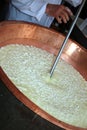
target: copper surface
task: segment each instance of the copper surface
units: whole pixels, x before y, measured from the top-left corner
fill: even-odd
[[[16,44],[14,43],[28,45],[33,45],[40,48],[44,49],[52,53],[57,54],[60,47],[64,39],[64,36],[61,34],[50,29],[39,26],[34,24],[22,22],[11,21],[7,21],[5,22],[1,22],[0,25],[0,47],[5,46],[9,44]],[[66,129],[69,130],[87,130],[87,128],[81,128],[70,125],[59,120],[50,115],[44,111],[35,104],[18,90],[16,87],[10,80],[0,66],[0,77],[2,80],[6,85],[11,92],[22,102],[29,108],[38,114],[42,117],[48,120],[56,125]],[[87,50],[74,41],[73,42],[70,38],[65,48],[61,57],[63,59],[74,67],[74,68],[78,70],[83,77],[87,80]]]

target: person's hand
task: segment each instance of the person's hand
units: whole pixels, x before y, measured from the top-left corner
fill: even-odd
[[[49,15],[55,17],[53,18],[57,18],[55,19],[59,22],[57,23],[63,23],[61,22],[67,23],[68,20],[69,22],[70,16],[74,15],[73,14],[72,11],[67,7],[63,5],[62,5],[48,4],[46,9],[46,13]]]

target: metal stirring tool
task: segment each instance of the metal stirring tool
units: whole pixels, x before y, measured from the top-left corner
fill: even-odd
[[[60,49],[57,55],[52,67],[50,71],[50,79],[52,76],[54,71],[59,60],[63,50],[65,46],[72,31],[76,23],[82,9],[86,1],[87,0],[83,0],[83,2],[82,3],[77,11],[76,15],[72,23],[67,35],[66,36]]]

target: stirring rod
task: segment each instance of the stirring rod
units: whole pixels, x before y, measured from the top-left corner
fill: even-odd
[[[54,71],[59,60],[63,50],[66,44],[71,33],[76,23],[82,9],[86,1],[87,0],[83,0],[82,4],[81,5],[77,11],[76,15],[73,22],[72,23],[72,24],[67,35],[64,40],[62,45],[59,51],[57,56],[56,57],[56,58],[50,71],[50,79],[52,76]]]

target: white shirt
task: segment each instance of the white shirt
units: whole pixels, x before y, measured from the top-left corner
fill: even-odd
[[[54,18],[50,16],[49,16],[45,13],[46,7],[48,3],[53,4],[61,4],[62,0],[11,0],[11,3],[9,7],[8,20],[19,20],[26,21],[39,24],[43,26],[49,27],[51,24]],[[74,6],[76,6],[80,4],[82,0],[65,0]]]

